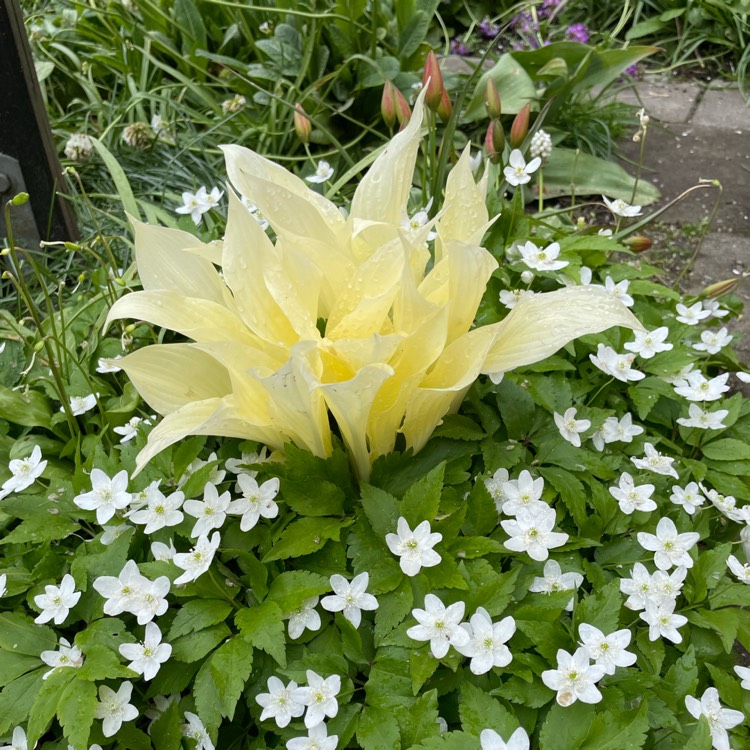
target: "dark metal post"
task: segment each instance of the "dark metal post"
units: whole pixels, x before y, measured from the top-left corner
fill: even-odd
[[[78,240],[78,232],[71,208],[54,193],[62,187],[61,172],[21,13],[17,0],[0,0],[0,203],[4,204],[9,198],[21,191],[30,193],[30,205],[33,215],[19,216],[20,222],[17,228],[14,214],[16,242],[30,245],[35,239],[62,240]],[[35,224],[37,237],[29,236],[29,224]],[[0,216],[0,235],[5,235],[4,216]]]

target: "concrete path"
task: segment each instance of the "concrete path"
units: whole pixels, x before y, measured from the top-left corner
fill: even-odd
[[[644,107],[651,119],[645,143],[644,175],[661,189],[663,196],[662,206],[702,179],[719,180],[723,189],[718,208],[692,272],[683,285],[683,291],[697,293],[711,283],[737,277],[750,269],[750,109],[735,87],[723,85],[706,88],[693,83],[680,83],[660,78],[647,78],[618,94],[618,99]],[[683,227],[693,228],[710,215],[718,194],[713,190],[699,190],[664,214],[659,220]],[[750,277],[736,291],[746,304],[744,315],[730,324],[741,359],[750,366]],[[641,144],[626,141],[619,145],[625,157],[637,163]],[[692,235],[686,244],[695,243]]]

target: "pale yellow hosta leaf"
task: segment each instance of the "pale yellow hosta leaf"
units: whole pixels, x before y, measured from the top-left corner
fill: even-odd
[[[436,227],[437,235],[435,247],[436,253],[436,262],[440,261],[444,254],[444,243],[455,240],[471,245],[479,245],[483,236],[491,223],[485,203],[486,181],[477,185],[470,167],[470,146],[467,146],[457,163],[447,177],[444,203],[445,207],[438,220]]]
[[[428,369],[439,357],[445,346],[447,331],[448,308],[433,309],[432,315],[424,318],[419,325],[400,345],[388,362],[394,371],[394,376],[384,382],[377,395],[370,413],[367,430],[370,441],[370,452],[373,457],[384,454],[393,449],[397,433],[402,423],[409,399],[424,377]]]
[[[269,395],[269,413],[272,424],[298,445],[304,447],[315,455],[323,457],[331,454],[331,437],[325,401],[320,390],[320,378],[322,367],[314,342],[300,342],[291,349],[289,359],[279,370],[271,375],[258,379]]]
[[[371,363],[388,362],[394,354],[405,338],[405,334],[392,334],[386,335],[375,334],[366,338],[349,338],[332,341],[323,338],[320,345],[322,352],[328,352],[337,359],[344,362],[347,370],[353,374]],[[322,382],[327,383],[345,379],[350,376],[339,378],[327,375],[325,368],[322,377]]]
[[[388,314],[398,293],[398,286],[402,276],[405,259],[403,247],[399,238],[377,249],[372,256],[359,266],[346,287],[340,291],[337,303],[331,312],[326,325],[326,336],[332,339],[358,337],[368,337],[375,333],[388,332],[384,327]],[[392,327],[389,320],[385,328]]]
[[[218,304],[226,305],[228,297],[226,286],[212,263],[208,260],[189,248],[196,248],[202,244],[195,236],[181,230],[150,225],[131,219],[134,227],[136,263],[140,280],[144,290],[171,290],[187,296],[210,300]]]
[[[498,266],[496,259],[484,248],[455,241],[449,241],[444,245],[449,268],[448,290],[449,306],[448,341],[452,340],[468,331],[475,317],[489,278]]]
[[[480,373],[488,352],[493,345],[495,334],[492,326],[485,326],[465,334],[448,345],[411,396],[407,405],[404,421],[401,431],[405,435],[407,446],[417,451],[422,448],[445,414],[456,409],[463,399],[468,389]]]
[[[257,206],[270,223],[277,235],[293,234],[303,237],[315,237],[331,246],[332,256],[341,251],[340,246],[345,236],[345,220],[336,206],[321,195],[312,190],[299,178],[284,168],[248,149],[237,145],[225,145],[221,147],[224,152],[229,179],[240,194]]]
[[[212,357],[198,350],[191,344],[149,345],[117,360],[117,364],[124,370],[146,402],[158,413],[167,415],[192,402],[221,397],[232,393],[232,384],[227,370]]]
[[[279,264],[275,248],[259,224],[237,197],[229,190],[229,210],[223,248],[222,265],[225,280],[233,292],[238,312],[245,324],[258,336],[276,344],[291,346],[300,337],[268,289],[263,274]]]
[[[150,432],[147,444],[136,457],[136,469],[133,476],[139,473],[152,457],[168,447],[190,435],[205,435],[231,437],[258,441],[275,448],[282,448],[287,438],[278,431],[254,424],[247,414],[239,414],[232,395],[225,397],[193,402],[168,415]]]
[[[495,373],[534,363],[548,357],[570,341],[583,335],[601,332],[612,326],[621,326],[637,330],[644,330],[643,326],[625,306],[600,287],[590,286],[565,287],[553,292],[523,296],[505,319],[490,327],[496,330],[496,337],[482,369],[482,373]]]
[[[327,405],[337,422],[343,439],[348,449],[360,480],[365,481],[369,478],[371,463],[364,427],[367,423],[373,402],[383,382],[393,376],[393,369],[382,363],[374,363],[363,368],[351,379],[343,382],[323,384],[321,389]]]
[[[142,291],[131,293],[122,297],[115,302],[110,310],[105,323],[105,329],[113,320],[125,318],[146,321],[161,327],[176,331],[196,341],[212,341],[233,339],[251,346],[264,347],[264,342],[252,334],[237,316],[227,308],[208,300],[185,296],[174,291]]]
[[[394,136],[371,166],[355,191],[351,207],[351,220],[364,219],[399,226],[406,215],[406,208],[419,146],[421,128],[423,117],[424,89],[417,98],[410,121],[404,129]]]

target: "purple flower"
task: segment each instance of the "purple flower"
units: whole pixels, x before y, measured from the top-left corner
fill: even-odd
[[[499,31],[499,27],[495,24],[490,21],[488,17],[485,17],[478,27],[478,30],[481,36],[486,39],[493,39],[497,35]]]
[[[625,69],[624,75],[633,78],[640,78],[642,74],[641,67],[637,63],[632,65]]]
[[[540,18],[545,18],[549,17],[560,4],[561,0],[544,0],[538,14]]]
[[[590,37],[589,31],[584,23],[577,23],[569,26],[566,31],[565,34],[567,38],[573,41],[581,43],[586,43],[589,41]]]
[[[469,49],[464,42],[460,37],[456,37],[451,40],[450,47],[450,53],[456,55],[462,56],[466,56],[470,54],[470,50]]]

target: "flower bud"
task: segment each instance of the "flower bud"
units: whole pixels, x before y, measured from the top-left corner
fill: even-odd
[[[433,50],[430,50],[426,59],[423,76],[423,85],[426,89],[425,100],[425,104],[432,110],[436,112],[441,103],[442,95],[444,88],[442,76],[437,58]]]
[[[490,121],[485,137],[485,149],[488,157],[493,164],[497,164],[501,161],[503,152],[505,139],[503,129],[499,120],[494,119]]]
[[[45,345],[43,340],[40,340],[35,343],[33,347],[33,351],[35,352],[39,352],[44,346]]]
[[[390,81],[386,81],[383,90],[381,101],[381,116],[389,128],[393,128],[395,124],[397,116],[396,96],[394,84]]]
[[[520,148],[528,132],[529,127],[530,109],[530,105],[528,102],[519,112],[516,116],[511,127],[509,140],[512,149]]]
[[[409,121],[411,117],[411,109],[405,97],[397,87],[394,87],[396,107],[396,115],[401,129],[403,129]]]
[[[491,119],[500,118],[502,113],[500,97],[494,80],[490,77],[488,77],[485,89],[485,107],[488,115]]]
[[[450,119],[452,112],[452,104],[446,89],[444,87],[441,95],[441,102],[437,109],[437,113],[442,122],[446,122]]]
[[[652,247],[653,243],[649,237],[642,235],[633,235],[633,236],[623,239],[622,243],[633,251],[637,253],[645,252]]]
[[[533,281],[534,277],[534,273],[530,270],[526,270],[521,273],[521,279],[525,284],[529,284]]]
[[[737,287],[742,280],[742,277],[740,276],[713,283],[702,290],[699,295],[700,297],[715,298],[728,293]]]
[[[24,204],[28,202],[29,198],[29,194],[25,192],[21,192],[11,199],[10,203],[14,206],[19,206]]]
[[[310,120],[306,117],[304,109],[300,103],[296,103],[293,119],[295,132],[300,141],[304,144],[308,144],[310,142],[311,130],[311,125]]]

